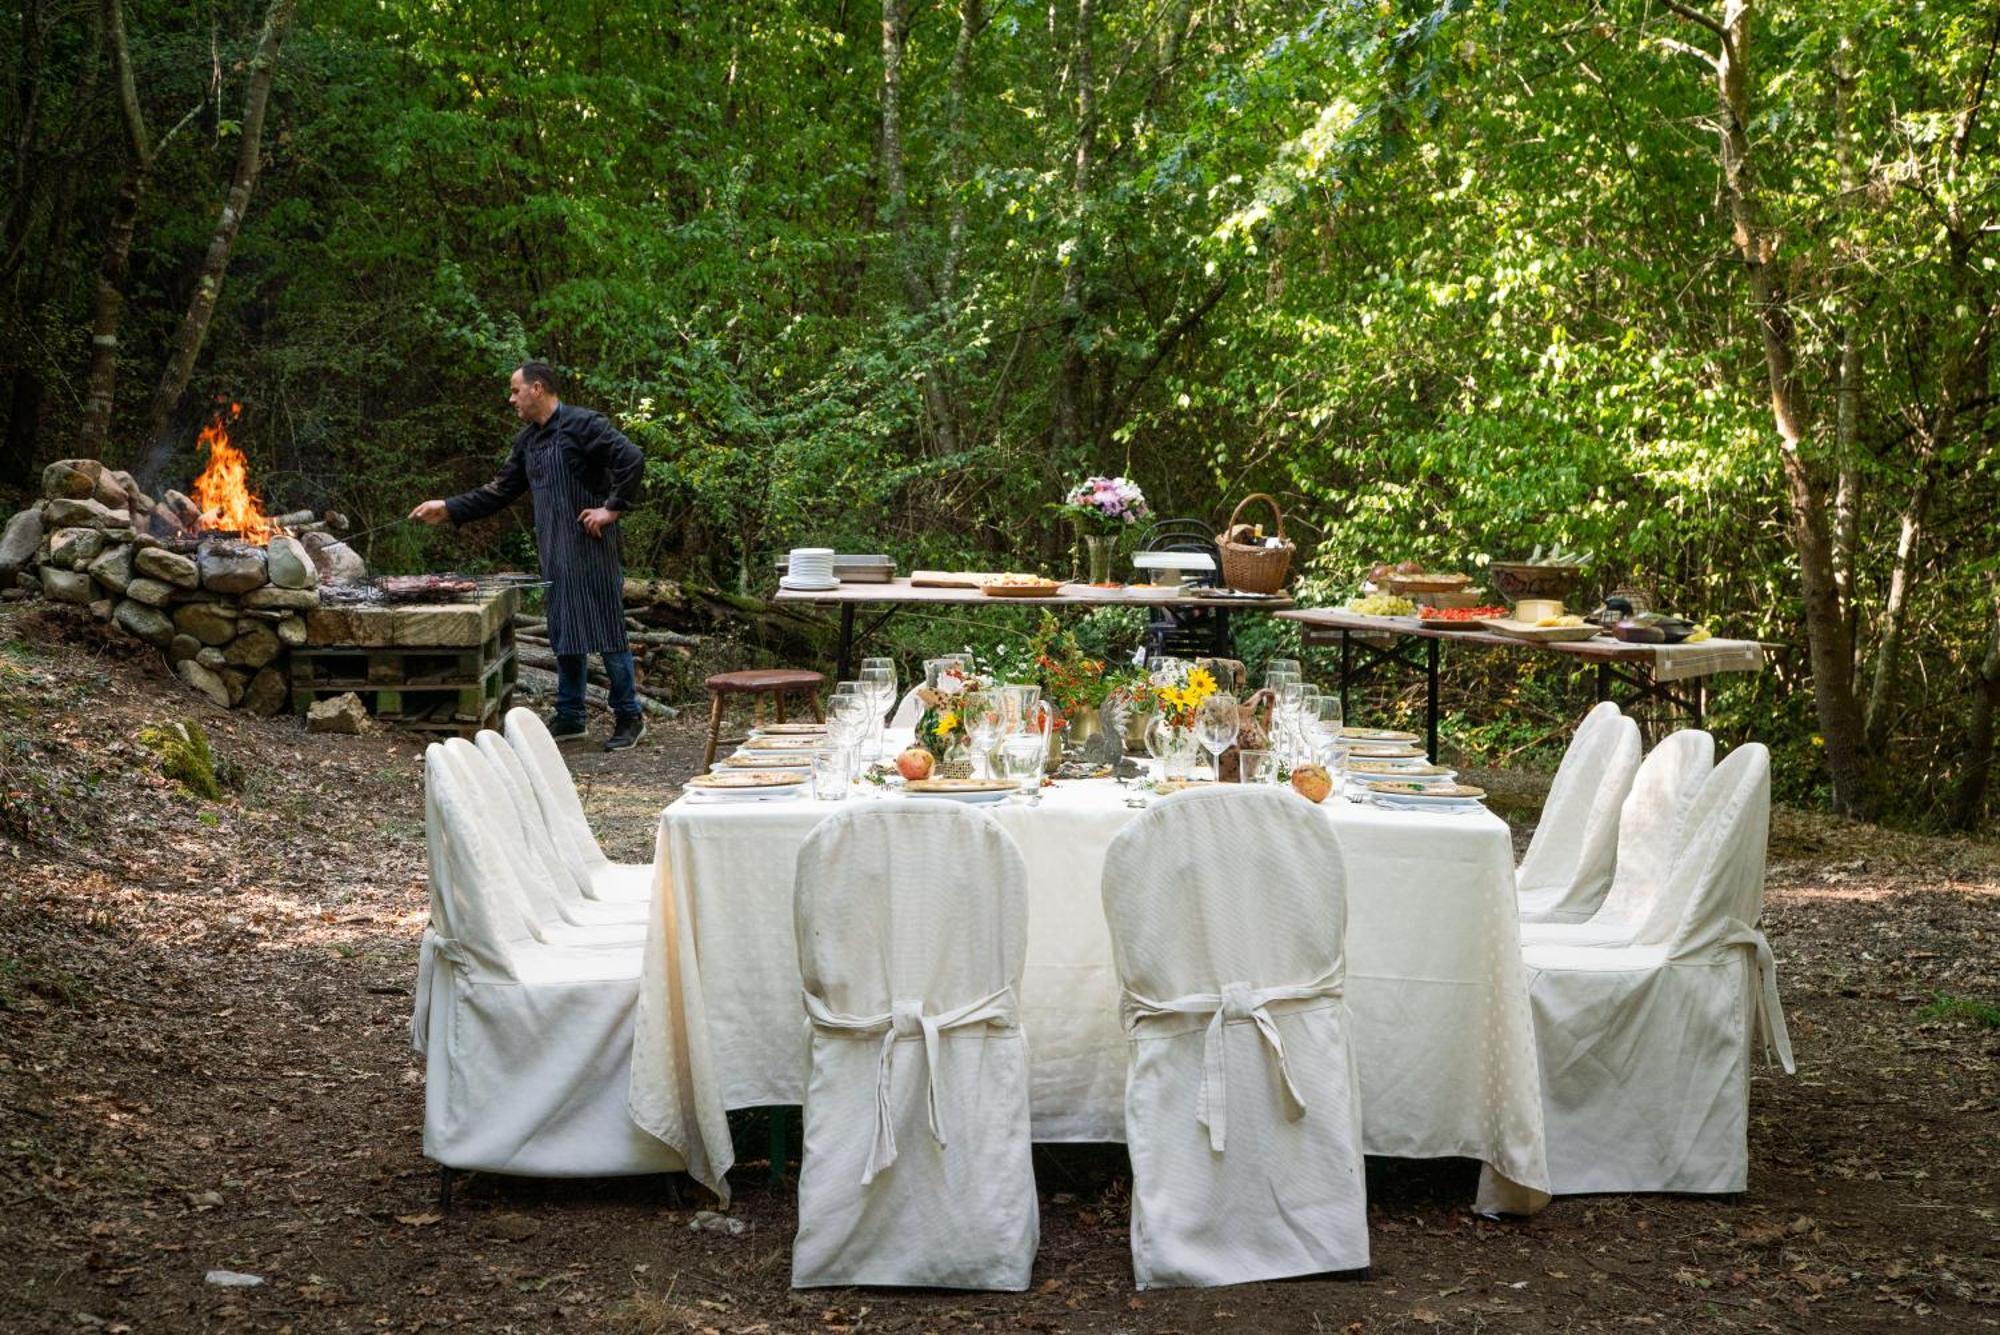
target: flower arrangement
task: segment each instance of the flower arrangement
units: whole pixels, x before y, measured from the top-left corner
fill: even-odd
[[[1085,531],[1116,532],[1150,517],[1150,510],[1142,491],[1136,483],[1124,477],[1091,476],[1070,489],[1058,510]]]
[[[982,694],[992,688],[991,678],[955,665],[940,671],[935,685],[918,687],[918,696],[925,708],[916,728],[916,739],[936,755],[943,757],[954,744],[967,740],[966,724],[967,716]]]
[[[1211,671],[1206,667],[1179,662],[1169,662],[1159,667],[1142,682],[1131,688],[1136,703],[1142,708],[1160,713],[1177,726],[1192,726],[1205,701],[1217,693],[1218,685]]]

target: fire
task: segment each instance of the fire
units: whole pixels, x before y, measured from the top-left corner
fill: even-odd
[[[219,410],[213,422],[201,431],[198,439],[208,448],[209,462],[191,487],[191,497],[201,510],[201,530],[235,532],[245,541],[263,544],[282,531],[272,522],[247,480],[248,469],[246,456],[231,444],[223,415]],[[240,404],[231,403],[227,416],[232,422],[240,415]]]

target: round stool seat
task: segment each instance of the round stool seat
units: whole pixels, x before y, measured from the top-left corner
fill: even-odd
[[[706,678],[705,686],[713,694],[767,694],[780,691],[815,690],[825,683],[823,674],[808,670],[759,669],[719,673]]]

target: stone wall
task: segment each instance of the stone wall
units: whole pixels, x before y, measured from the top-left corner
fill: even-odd
[[[321,580],[365,577],[366,569],[350,549],[326,533],[276,537],[266,546],[193,532],[200,515],[187,498],[171,491],[159,502],[142,492],[128,473],[110,470],[94,459],[52,463],[43,474],[43,499],[12,517],[0,532],[0,598],[36,597],[87,608],[91,615],[159,648],[179,679],[217,704],[270,716],[284,708],[288,696],[287,651],[306,642],[306,613],[319,606]]]

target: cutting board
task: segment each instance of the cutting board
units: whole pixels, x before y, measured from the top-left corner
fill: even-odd
[[[958,588],[977,589],[987,582],[997,578],[997,574],[977,572],[956,572],[917,570],[912,572],[909,581],[912,587]]]

